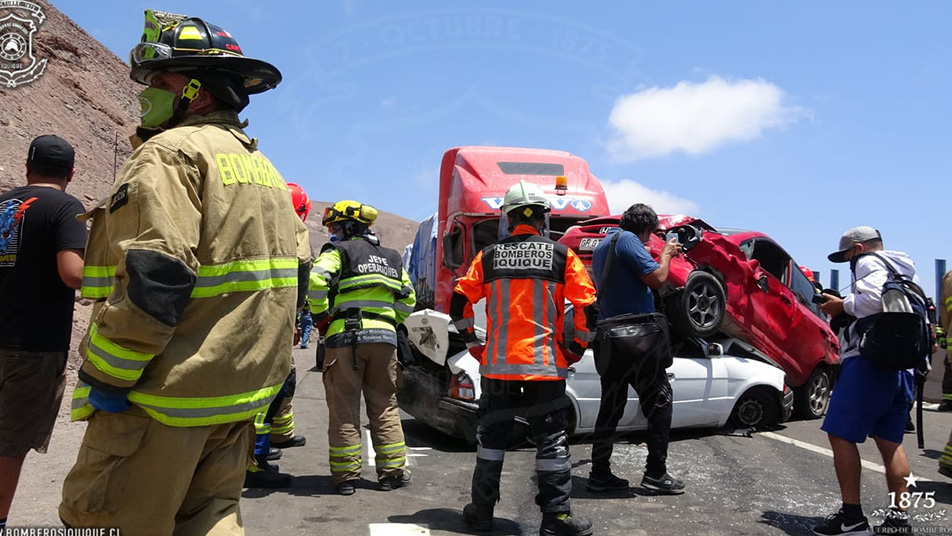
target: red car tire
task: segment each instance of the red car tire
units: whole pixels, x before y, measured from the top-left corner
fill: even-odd
[[[666,304],[666,311],[676,331],[683,336],[692,337],[708,337],[720,331],[726,315],[726,295],[723,284],[712,274],[701,271],[694,271],[688,277],[683,289],[671,297]]]

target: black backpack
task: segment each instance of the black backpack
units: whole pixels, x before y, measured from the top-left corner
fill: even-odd
[[[928,366],[932,345],[932,327],[934,306],[921,287],[910,278],[897,271],[888,259],[874,252],[860,255],[873,255],[883,263],[890,273],[882,289],[883,312],[856,320],[856,330],[860,337],[859,344],[859,351],[861,355],[881,367],[892,370],[918,369]]]

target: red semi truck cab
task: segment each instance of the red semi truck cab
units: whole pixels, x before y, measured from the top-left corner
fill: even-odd
[[[582,221],[610,214],[607,199],[599,181],[590,171],[585,160],[568,152],[538,149],[480,146],[464,146],[450,149],[444,153],[441,165],[435,259],[436,265],[432,304],[421,303],[421,307],[430,307],[441,312],[448,312],[455,279],[464,275],[476,253],[497,241],[501,205],[506,191],[521,180],[539,185],[548,195],[552,205],[550,216],[550,237],[556,241],[570,227]]]

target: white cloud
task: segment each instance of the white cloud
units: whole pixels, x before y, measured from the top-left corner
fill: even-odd
[[[756,139],[767,129],[784,128],[810,113],[804,108],[785,105],[785,94],[779,87],[762,79],[730,81],[715,75],[700,83],[682,81],[673,87],[666,88],[652,87],[618,98],[610,114],[609,124],[613,131],[607,147],[615,157],[624,161],[663,156],[676,151],[697,155],[710,151],[726,143]]]
[[[659,214],[685,214],[695,216],[699,215],[700,207],[692,201],[678,197],[668,192],[653,190],[632,180],[624,179],[619,181],[601,180],[612,214],[620,214],[634,203],[643,203],[649,205]]]

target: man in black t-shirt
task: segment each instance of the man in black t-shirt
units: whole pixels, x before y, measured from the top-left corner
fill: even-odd
[[[0,194],[0,533],[4,528],[23,462],[29,449],[46,452],[64,391],[65,369],[71,334],[75,290],[81,287],[86,228],[76,217],[84,212],[82,203],[64,192],[73,175],[74,151],[68,142],[55,135],[37,137],[31,144],[26,164],[27,185]]]

